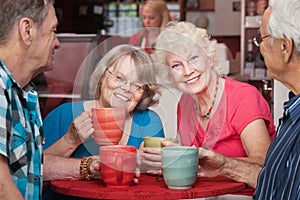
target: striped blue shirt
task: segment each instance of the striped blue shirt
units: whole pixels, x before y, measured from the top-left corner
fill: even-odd
[[[42,185],[42,145],[43,133],[41,130],[42,124],[37,93],[32,86],[29,85],[23,88],[16,82],[2,61],[0,59],[0,154],[8,159],[9,169],[13,180],[17,187],[23,195],[25,199],[32,200],[36,200],[41,199]]]
[[[254,196],[254,199],[265,200],[300,200],[300,93],[296,96],[291,97],[289,101],[284,104],[284,112],[283,116],[280,120],[279,126],[277,130],[276,136],[269,148],[264,166],[258,177],[258,182]]]

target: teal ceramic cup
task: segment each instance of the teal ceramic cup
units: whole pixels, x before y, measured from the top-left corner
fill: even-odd
[[[172,147],[164,147],[162,150],[162,169],[165,182],[169,189],[188,189],[192,188],[197,179],[198,157],[198,148],[194,147],[180,146],[174,146]]]

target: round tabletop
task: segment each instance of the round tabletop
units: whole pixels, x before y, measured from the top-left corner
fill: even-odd
[[[55,180],[51,181],[51,189],[56,192],[62,194],[72,196],[88,198],[93,199],[141,199],[145,200],[150,199],[178,199],[199,198],[215,196],[234,193],[242,190],[246,188],[246,184],[239,182],[235,182],[216,178],[212,179],[204,178],[198,178],[198,179],[193,188],[186,190],[176,190],[168,189],[163,179],[164,178],[148,175],[141,175],[138,185],[133,185],[127,188],[117,189],[109,188],[105,187],[105,185],[102,180],[92,180],[88,181],[80,180]]]

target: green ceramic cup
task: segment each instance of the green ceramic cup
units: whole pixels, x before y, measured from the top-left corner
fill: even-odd
[[[162,168],[164,180],[167,185],[169,189],[188,189],[192,188],[197,179],[198,157],[198,148],[194,147],[182,146],[174,146],[170,147],[166,147],[162,148]]]

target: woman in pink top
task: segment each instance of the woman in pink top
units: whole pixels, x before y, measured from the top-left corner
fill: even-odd
[[[249,162],[249,165],[255,165],[262,166],[264,162],[267,150],[275,133],[275,128],[268,103],[254,86],[233,80],[220,74],[221,67],[216,59],[216,48],[217,42],[211,39],[209,35],[205,29],[195,27],[193,24],[186,22],[171,22],[167,28],[163,30],[157,39],[155,55],[156,62],[166,65],[170,76],[175,82],[177,86],[183,93],[178,105],[177,116],[178,136],[179,142],[183,145],[201,147],[223,155],[223,159],[231,159],[234,165],[224,171],[215,169],[212,173],[206,173],[205,176],[221,176],[246,183],[252,187],[250,192],[244,192],[244,194],[252,195],[256,184],[257,174],[253,175],[245,169],[239,169],[239,162]],[[144,148],[143,163],[150,166],[156,166],[160,162],[160,158],[154,154],[156,153],[160,156],[159,150],[156,150]],[[204,171],[204,165],[200,164],[200,165]],[[212,168],[215,166],[208,166]]]

